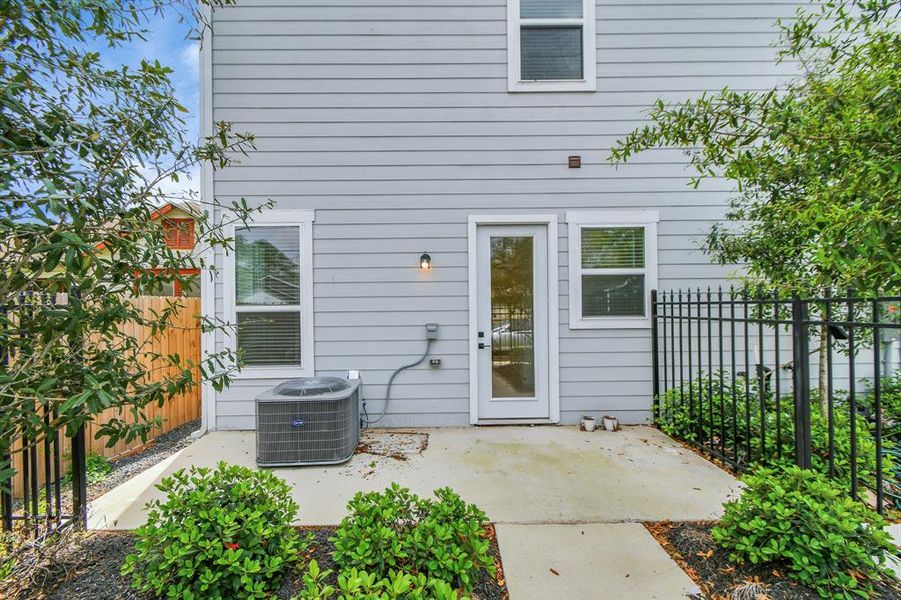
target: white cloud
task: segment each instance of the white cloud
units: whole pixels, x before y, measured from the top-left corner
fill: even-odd
[[[180,64],[187,69],[187,73],[194,79],[198,78],[199,68],[199,59],[200,45],[198,41],[193,41],[186,44],[182,49],[179,56]]]
[[[199,194],[200,178],[200,169],[198,165],[193,165],[186,171],[178,174],[179,181],[173,181],[171,177],[167,177],[157,183],[153,189],[165,196],[160,200],[169,201],[183,201],[196,200]],[[140,177],[147,183],[156,180],[157,176],[156,170],[152,167],[136,165]]]
[[[199,194],[199,183],[200,171],[199,167],[195,165],[190,168],[187,173],[180,173],[178,182],[172,181],[171,178],[166,178],[157,185],[157,189],[167,196],[167,200],[189,200],[196,199],[196,195]]]

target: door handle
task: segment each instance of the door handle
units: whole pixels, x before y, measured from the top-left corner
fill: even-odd
[[[484,343],[481,342],[477,344],[479,349],[491,348],[491,345],[487,345]]]

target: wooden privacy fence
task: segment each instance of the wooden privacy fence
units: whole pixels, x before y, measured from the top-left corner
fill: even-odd
[[[146,343],[145,350],[147,354],[145,368],[153,368],[152,373],[161,380],[170,377],[179,372],[176,367],[160,366],[159,361],[153,364],[152,355],[170,356],[177,353],[183,361],[189,361],[196,365],[200,363],[200,298],[177,298],[178,310],[171,320],[171,327],[154,337],[149,329],[131,323],[123,333],[135,336],[139,343]],[[200,385],[194,385],[191,389],[168,400],[162,407],[155,405],[144,407],[148,418],[162,417],[163,425],[154,429],[147,441],[193,420],[200,418]],[[116,416],[128,422],[134,422],[133,416],[126,411],[121,413],[115,408],[109,408],[99,415],[85,427],[86,455],[93,454],[113,458],[137,449],[145,443],[139,438],[127,443],[123,440],[110,447],[106,446],[106,439],[94,439],[99,426]],[[133,299],[134,304],[142,309],[145,315],[164,310],[173,301],[173,297],[140,296]],[[21,499],[27,470],[22,452],[13,451],[12,465],[17,473],[12,482],[13,496]],[[44,486],[46,482],[45,469],[52,461],[45,459],[45,448],[43,444],[39,444],[30,462],[37,467],[37,486]],[[71,455],[71,440],[59,431],[59,441],[62,473],[68,472]],[[200,378],[199,365],[194,368],[193,379],[196,383]],[[13,445],[14,449],[21,448],[21,441]]]
[[[197,317],[200,313],[200,297],[178,298],[179,310],[170,322],[172,326],[160,335],[153,337],[150,331],[131,323],[126,334],[133,335],[141,342],[148,341],[147,352],[164,356],[178,354],[182,360],[198,365],[200,361],[200,325]],[[161,407],[154,405],[145,408],[148,418],[162,417],[163,425],[152,432],[151,437],[155,437],[200,417],[200,385],[195,385],[185,393],[171,398]],[[108,409],[87,426],[87,453],[114,457],[137,448],[143,444],[140,438],[129,443],[121,441],[111,448],[105,448],[106,440],[93,438],[99,425],[116,416],[132,423],[134,419],[128,414],[118,415],[115,409]],[[145,315],[164,310],[174,298],[168,297],[143,296],[134,299],[134,303],[142,309]],[[173,367],[160,368],[157,364],[153,373],[163,379],[175,375],[179,370]],[[198,383],[200,377],[199,367],[194,367],[193,380]],[[148,358],[145,369],[154,367]]]

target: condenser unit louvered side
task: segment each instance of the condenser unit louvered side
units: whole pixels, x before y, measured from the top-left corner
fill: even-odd
[[[262,466],[288,466],[343,463],[351,458],[359,442],[360,422],[359,382],[330,378],[320,379],[293,380],[266,392],[256,399],[256,447],[257,463]]]

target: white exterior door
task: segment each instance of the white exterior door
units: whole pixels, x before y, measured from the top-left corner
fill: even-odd
[[[476,243],[476,333],[478,414],[479,420],[545,420],[550,418],[549,390],[548,225],[522,224],[518,225],[482,225],[477,228]]]

